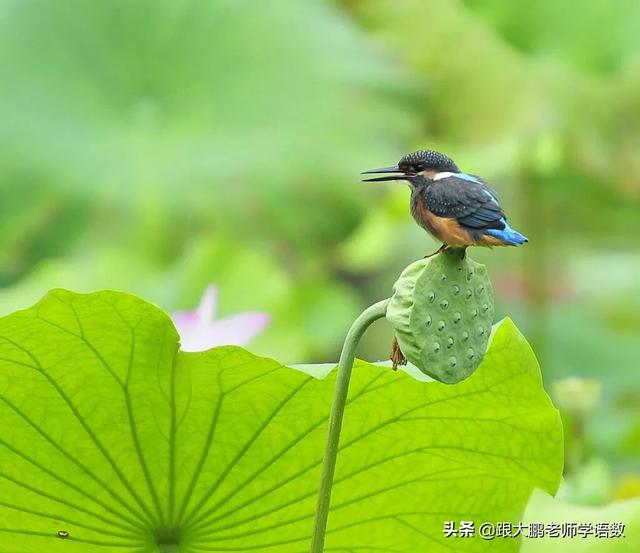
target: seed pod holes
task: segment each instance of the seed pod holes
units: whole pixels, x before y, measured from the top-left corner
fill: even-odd
[[[404,270],[394,287],[394,294],[387,309],[387,318],[394,328],[400,348],[409,361],[423,372],[440,381],[447,383],[456,383],[468,377],[479,365],[487,348],[494,313],[493,292],[485,267],[475,262],[458,250],[452,250],[415,262]]]

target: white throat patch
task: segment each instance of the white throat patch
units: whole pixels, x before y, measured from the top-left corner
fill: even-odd
[[[436,174],[435,174],[432,179],[433,181],[438,180],[452,176],[456,175],[456,173],[450,172],[441,172]]]

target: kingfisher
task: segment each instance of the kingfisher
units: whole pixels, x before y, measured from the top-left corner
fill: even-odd
[[[465,248],[471,246],[519,246],[529,241],[526,237],[509,226],[506,216],[500,205],[496,192],[480,177],[462,172],[452,159],[441,153],[431,150],[420,150],[406,155],[394,166],[365,171],[361,174],[369,174],[386,173],[384,176],[362,179],[367,182],[380,181],[402,180],[408,183],[411,189],[411,213],[418,224],[444,244],[436,253],[452,248]]]

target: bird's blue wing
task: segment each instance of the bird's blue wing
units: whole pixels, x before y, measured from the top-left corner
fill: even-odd
[[[474,176],[459,173],[436,180],[425,189],[424,198],[426,207],[437,216],[456,219],[460,224],[473,230],[496,229],[504,229],[506,223],[504,214],[494,193],[483,181]]]
[[[464,173],[454,173],[452,176],[475,183],[481,186],[485,191],[488,194],[492,197],[495,202],[499,204],[498,194],[488,183],[476,175],[472,175]]]

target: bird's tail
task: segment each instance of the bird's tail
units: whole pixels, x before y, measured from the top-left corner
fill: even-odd
[[[528,242],[528,238],[523,235],[509,226],[505,221],[505,229],[488,229],[485,233],[499,239],[507,244],[512,245],[518,246]]]

